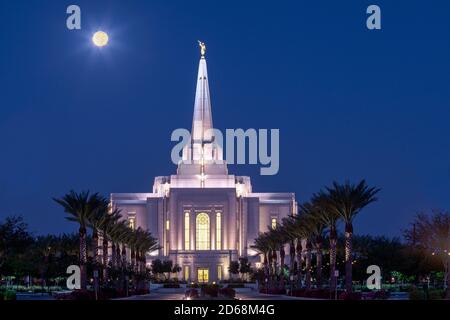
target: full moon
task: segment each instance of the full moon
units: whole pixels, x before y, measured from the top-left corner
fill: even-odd
[[[98,47],[101,47],[106,46],[109,40],[108,34],[102,31],[98,31],[96,32],[95,32],[92,38],[93,43]]]

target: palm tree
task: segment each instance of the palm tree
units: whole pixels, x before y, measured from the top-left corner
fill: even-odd
[[[284,287],[284,277],[285,255],[285,250],[284,248],[287,242],[289,242],[289,238],[287,234],[283,229],[282,225],[277,225],[276,228],[269,228],[268,234],[273,244],[273,252],[275,253],[273,256],[275,260],[275,267],[276,265],[276,260],[277,258],[276,251],[279,251],[280,265],[279,271],[275,270],[275,276],[279,276],[280,282],[280,287]]]
[[[70,221],[77,222],[79,225],[79,243],[80,249],[79,253],[80,279],[81,289],[86,289],[87,281],[86,283],[87,277],[86,264],[87,258],[86,229],[89,217],[97,210],[101,202],[98,193],[90,194],[89,191],[77,193],[73,190],[59,199],[53,198],[56,203],[60,204],[69,215],[66,219]]]
[[[337,242],[337,223],[340,218],[338,214],[334,211],[330,209],[330,201],[327,193],[322,190],[312,196],[311,204],[314,208],[314,215],[316,219],[324,224],[329,230],[329,248],[330,246],[329,254],[330,276],[330,292],[332,293],[336,290],[337,280],[335,272],[336,270]]]
[[[98,276],[98,266],[102,263],[99,258],[99,231],[101,232],[103,239],[102,247],[103,249],[103,279],[107,280],[107,258],[108,242],[105,230],[110,224],[115,222],[120,216],[116,215],[114,212],[110,214],[109,211],[109,200],[103,197],[99,197],[99,202],[97,210],[93,211],[88,218],[88,225],[92,230],[92,249],[93,257],[94,275],[97,274]],[[99,286],[98,277],[94,277],[94,283],[96,291],[98,293]],[[105,255],[106,257],[106,264],[105,261]]]
[[[136,255],[137,271],[141,276],[138,277],[142,280],[145,276],[146,272],[146,257],[147,253],[160,249],[156,238],[152,236],[150,232],[138,228],[136,231],[136,236],[135,245]],[[140,284],[138,280],[137,287],[140,288]]]
[[[368,186],[365,180],[363,180],[355,186],[347,181],[345,184],[341,184],[334,182],[331,188],[327,188],[329,203],[329,209],[342,218],[345,224],[345,282],[347,294],[352,292],[352,262],[353,264],[352,253],[353,220],[360,211],[369,204],[377,200],[375,196],[379,191],[380,189]]]
[[[120,210],[116,209],[110,210],[109,205],[108,208],[103,208],[106,212],[106,214],[103,214],[101,221],[99,224],[99,228],[102,234],[102,251],[103,279],[105,283],[108,278],[108,255],[109,237],[109,233],[114,229],[114,225],[118,222],[121,217]]]
[[[270,250],[270,248],[267,239],[266,233],[260,233],[256,239],[254,240],[254,244],[250,247],[253,249],[263,256],[263,266],[264,270],[265,278],[269,278],[269,271],[268,258]]]
[[[305,262],[305,286],[310,289],[311,283],[311,238],[312,234],[309,225],[308,218],[305,214],[301,212],[300,214],[283,219],[283,228],[285,233],[289,235],[291,241],[296,241],[297,245],[296,252],[297,250],[298,269],[299,267],[298,276],[299,280],[301,280],[302,274],[301,269],[302,271],[303,258]],[[302,244],[303,241],[304,247]]]
[[[300,206],[301,211],[303,212],[306,218],[306,223],[311,233],[311,241],[315,249],[316,257],[316,283],[319,288],[322,284],[322,264],[323,256],[322,248],[323,244],[324,232],[326,225],[323,220],[319,216],[320,214],[317,209],[313,204],[309,203],[305,203]]]
[[[308,290],[311,286],[311,280],[312,258],[312,240],[313,234],[311,226],[312,220],[304,211],[302,213],[296,216],[297,223],[298,233],[300,237],[304,242],[305,270],[305,285]]]
[[[99,257],[98,252],[99,249],[98,246],[99,235],[98,232],[102,225],[107,214],[107,212],[103,209],[108,206],[108,202],[104,197],[99,197],[99,204],[95,211],[94,209],[87,218],[88,227],[90,227],[92,231],[92,247],[93,261],[94,265],[99,263],[98,258]]]
[[[113,261],[113,267],[118,268],[122,268],[124,263],[122,255],[124,250],[124,241],[129,237],[129,233],[131,229],[129,227],[125,221],[120,221],[114,225],[110,232],[110,236],[112,243],[114,253],[115,261]],[[120,249],[122,244],[122,250]]]

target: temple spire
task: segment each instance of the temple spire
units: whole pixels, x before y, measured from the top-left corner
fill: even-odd
[[[206,131],[213,128],[212,120],[210,95],[206,60],[204,55],[206,49],[205,44],[199,41],[200,46],[202,55],[200,60],[199,65],[195,98],[192,130],[191,134],[194,141],[192,142],[200,142],[204,141],[207,137],[205,135]]]
[[[201,56],[199,64],[196,89],[194,106],[194,110],[190,146],[183,151],[183,160],[222,160],[222,153],[217,151],[212,144],[213,138],[213,126],[211,108],[211,104],[209,86],[207,69],[207,65],[205,57],[206,49],[206,45],[202,42],[198,40]]]

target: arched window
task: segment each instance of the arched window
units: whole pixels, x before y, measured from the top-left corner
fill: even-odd
[[[201,213],[197,215],[196,220],[196,250],[210,250],[210,220],[208,214],[204,213]]]

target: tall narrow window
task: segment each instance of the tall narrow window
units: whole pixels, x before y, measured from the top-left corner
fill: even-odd
[[[272,218],[271,221],[271,227],[272,229],[276,229],[277,227],[277,220],[276,218]]]
[[[217,280],[220,281],[222,280],[222,265],[218,265],[217,268]]]
[[[170,230],[170,220],[166,220],[166,230]]]
[[[197,215],[196,220],[196,250],[210,250],[210,220],[208,214],[204,213],[201,213]]]
[[[187,281],[189,280],[190,276],[190,270],[188,265],[185,265],[184,268],[184,280]]]
[[[219,212],[217,212],[216,217],[216,250],[220,250],[222,249],[221,242],[221,233],[222,229],[221,224],[221,213]]]
[[[184,217],[184,249],[186,250],[190,250],[190,216],[189,212],[185,212]]]

